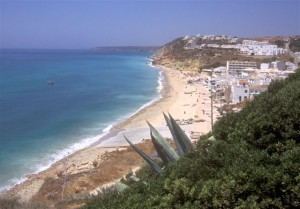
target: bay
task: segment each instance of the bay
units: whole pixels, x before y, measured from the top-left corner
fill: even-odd
[[[94,142],[107,132],[112,125],[120,122],[130,116],[144,105],[158,98],[160,93],[157,91],[160,72],[149,65],[148,57],[152,54],[145,52],[132,52],[128,51],[116,52],[98,52],[86,50],[5,50],[1,49],[0,55],[0,190],[6,189],[15,184],[24,180],[26,174],[40,171],[47,168],[54,162]],[[49,86],[48,81],[54,82]]]

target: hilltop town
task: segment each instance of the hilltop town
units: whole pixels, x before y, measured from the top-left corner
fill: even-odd
[[[300,36],[286,37],[277,37],[255,38],[248,39],[222,35],[218,36],[214,35],[197,35],[195,36],[187,36],[178,38],[168,43],[156,51],[153,57],[155,61],[154,64],[162,65],[168,67],[179,70],[201,71],[203,69],[220,67],[221,66],[226,66],[227,61],[233,60],[244,61],[252,61],[256,62],[258,66],[262,63],[267,63],[278,60],[279,61],[297,63],[299,62],[300,40]]]
[[[279,45],[270,43],[266,41],[244,40],[237,37],[228,36],[224,35],[219,36],[211,35],[206,35],[202,36],[199,35],[191,37],[187,36],[182,39],[189,41],[184,48],[187,49],[193,49],[197,48],[199,49],[210,48],[231,49],[235,49],[240,52],[244,54],[251,55],[262,55],[271,56],[275,55],[286,54],[288,50],[277,46]],[[284,43],[289,43],[289,38],[285,38],[281,40]]]
[[[300,55],[300,36],[290,37],[283,37],[247,39],[223,35],[219,36],[213,35],[198,35],[194,36],[187,36],[174,40],[158,50],[154,56],[154,63],[182,71],[188,70],[195,71],[204,72],[210,76],[192,82],[202,82],[211,92],[215,103],[235,105],[244,101],[250,99],[266,90],[268,86],[273,80],[280,79],[285,79],[290,74],[295,72],[299,65]],[[224,110],[220,109],[221,113]]]

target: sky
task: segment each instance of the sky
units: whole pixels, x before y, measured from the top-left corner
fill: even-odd
[[[0,0],[0,48],[25,49],[87,49],[99,46],[160,46],[181,36],[201,34],[230,35],[241,37],[247,37],[300,35],[300,0]]]

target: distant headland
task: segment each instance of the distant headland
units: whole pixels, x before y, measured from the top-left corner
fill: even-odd
[[[110,51],[119,52],[123,51],[142,52],[155,52],[158,48],[159,50],[160,46],[106,46],[104,47],[97,47],[91,48],[91,50],[96,51]]]

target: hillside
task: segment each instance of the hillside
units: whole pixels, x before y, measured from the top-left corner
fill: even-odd
[[[179,209],[218,208],[281,208],[291,209],[300,207],[300,160],[300,68],[296,73],[291,75],[285,80],[279,80],[274,82],[269,86],[268,91],[256,96],[254,100],[246,104],[242,111],[228,114],[219,120],[214,126],[213,133],[215,140],[207,140],[209,136],[199,141],[195,149],[173,164],[165,167],[162,177],[157,175],[146,167],[139,172],[137,176],[144,181],[138,184],[123,180],[131,187],[119,194],[116,190],[104,193],[100,196],[88,202],[84,209],[105,208],[120,208],[121,204],[123,209],[142,208],[175,208]]]
[[[212,68],[222,66],[226,66],[226,61],[229,60],[254,61],[258,64],[265,62],[269,62],[277,60],[282,61],[293,61],[291,56],[287,54],[267,56],[253,56],[241,53],[236,47],[237,44],[241,44],[246,39],[228,36],[218,36],[221,38],[215,39],[217,38],[212,39],[194,36],[189,37],[180,37],[168,43],[157,50],[152,57],[154,60],[154,64],[172,68],[178,70],[200,71],[203,69]],[[284,37],[268,38],[259,38],[247,39],[248,40],[267,41],[271,44],[275,44],[279,47],[285,47],[280,40],[284,39]]]

